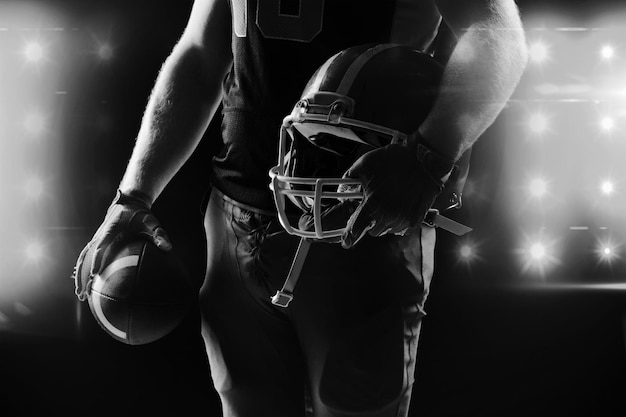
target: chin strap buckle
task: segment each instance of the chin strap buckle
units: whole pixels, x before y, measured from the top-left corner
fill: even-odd
[[[275,295],[271,297],[271,300],[272,304],[280,307],[284,308],[288,307],[289,303],[293,300],[293,294],[286,292],[282,290],[278,290],[276,294]]]
[[[298,247],[288,275],[283,285],[282,289],[278,290],[276,294],[270,298],[273,305],[284,308],[288,307],[288,306],[293,299],[293,292],[296,284],[299,277],[311,244],[310,240],[301,237],[301,239]]]

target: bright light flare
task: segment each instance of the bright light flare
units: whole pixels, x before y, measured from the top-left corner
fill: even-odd
[[[23,51],[26,60],[31,63],[37,63],[42,61],[45,57],[45,52],[43,47],[40,42],[35,41],[31,41],[26,44]]]
[[[548,271],[560,263],[560,262],[556,256],[557,242],[547,240],[545,237],[532,239],[527,237],[526,236],[524,244],[517,252],[521,257],[522,267],[523,273],[533,272],[538,274],[539,276],[544,277]]]
[[[529,249],[529,254],[532,261],[538,262],[542,262],[545,258],[547,254],[546,249],[546,248],[543,244],[539,243],[533,243]]]
[[[466,244],[460,247],[459,253],[462,259],[469,259],[473,257],[474,253],[474,251],[472,247]]]
[[[111,45],[107,43],[103,43],[98,46],[97,53],[98,57],[103,61],[108,61],[112,59],[114,54],[114,53],[113,49]]]
[[[534,113],[529,117],[528,122],[528,127],[531,133],[537,135],[541,135],[547,132],[549,128],[549,119],[545,114],[541,113]]]
[[[548,190],[548,186],[547,181],[542,178],[538,177],[531,180],[528,186],[528,189],[531,196],[535,198],[542,198],[547,194]]]
[[[618,245],[611,241],[606,239],[604,240],[598,240],[596,246],[596,255],[599,262],[606,263],[610,264],[620,258],[619,249]]]
[[[537,64],[541,64],[545,62],[549,59],[549,47],[544,41],[538,40],[531,43],[528,48],[529,52],[529,59],[531,63]]]
[[[469,239],[465,239],[457,245],[456,254],[456,263],[465,265],[465,266],[469,267],[479,261],[482,261],[482,257],[480,255],[480,249],[479,251],[480,244],[476,242]]]
[[[615,125],[614,119],[611,117],[606,116],[608,117],[603,117],[600,121],[600,126],[602,130],[606,132],[610,132],[614,129]]]
[[[476,245],[469,242],[465,242],[459,246],[458,251],[458,262],[467,265],[474,263],[478,258],[478,253]]]
[[[612,45],[604,45],[600,50],[600,54],[603,60],[611,60],[615,55],[615,51]]]
[[[24,249],[24,255],[27,262],[33,264],[38,264],[42,262],[46,257],[46,251],[44,243],[40,240],[34,239],[27,243]]]
[[[36,271],[44,271],[44,268],[48,267],[52,259],[51,249],[48,242],[40,236],[34,236],[23,242],[21,249],[22,267],[27,268],[28,272],[25,273],[32,273]]]
[[[602,194],[608,196],[612,195],[614,193],[615,189],[614,183],[610,180],[604,180],[600,185],[600,189]]]

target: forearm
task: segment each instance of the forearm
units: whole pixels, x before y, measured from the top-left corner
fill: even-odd
[[[477,140],[501,112],[516,86],[526,65],[527,55],[525,40],[519,17],[515,13],[490,14],[459,33],[458,42],[444,70],[440,92],[431,112],[419,129],[428,144],[439,153],[449,158],[456,159]]]
[[[207,65],[205,57],[200,54],[207,53],[199,48],[178,46],[166,60],[157,79],[142,120],[133,152],[120,185],[122,191],[139,191],[146,195],[153,202],[194,151],[202,137],[219,104],[221,93],[221,84],[227,65]]]

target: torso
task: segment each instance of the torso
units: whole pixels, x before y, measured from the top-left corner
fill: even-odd
[[[238,201],[260,209],[273,210],[274,206],[269,187],[268,171],[276,163],[279,129],[283,118],[291,112],[309,78],[324,61],[338,51],[357,44],[390,42],[408,44],[417,49],[429,50],[440,22],[440,15],[431,0],[381,0],[364,5],[362,0],[230,0],[233,22],[232,40],[233,66],[224,84],[223,115],[222,131],[224,147],[213,163],[213,184],[225,194]]]

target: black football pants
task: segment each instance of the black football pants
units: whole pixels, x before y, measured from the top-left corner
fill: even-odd
[[[300,239],[285,233],[274,215],[243,206],[213,189],[205,219],[208,243],[207,276],[201,291],[202,329],[214,384],[220,396],[225,416],[249,417],[344,416],[406,416],[413,384],[417,345],[424,305],[433,271],[435,230],[426,226],[409,236],[366,237],[353,248],[345,251],[339,244],[313,243],[294,293],[294,299],[286,309],[272,305],[270,298],[283,285]]]

